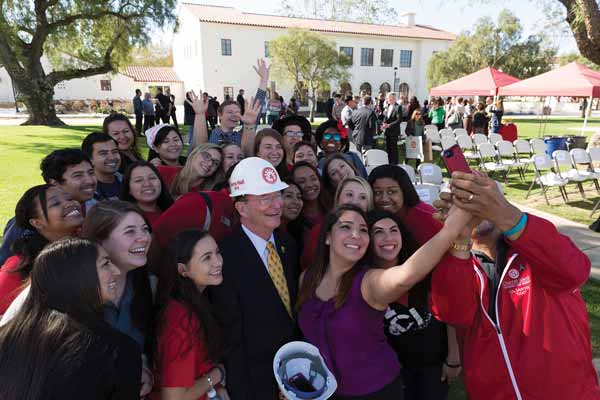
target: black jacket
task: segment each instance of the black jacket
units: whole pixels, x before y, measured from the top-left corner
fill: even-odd
[[[223,326],[225,345],[224,362],[227,373],[227,387],[232,400],[277,400],[279,390],[273,373],[272,362],[276,353],[281,346],[300,337],[295,319],[290,318],[264,264],[251,241],[240,227],[220,243],[220,248],[223,259],[223,284],[211,288],[209,293],[217,315]],[[297,249],[293,239],[276,231],[274,236],[280,258],[283,264],[292,306],[296,303],[299,273]]]
[[[384,111],[384,117],[383,122],[389,125],[387,129],[384,132],[385,136],[400,136],[400,124],[402,121],[402,110],[401,106],[397,103],[392,106],[388,105]],[[389,107],[394,107],[391,113],[388,118]]]
[[[375,112],[368,107],[363,107],[354,111],[351,118],[352,126],[352,139],[357,146],[372,145],[374,135],[376,134],[377,124],[377,118]]]

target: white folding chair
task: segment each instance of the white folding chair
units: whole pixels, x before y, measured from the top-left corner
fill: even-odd
[[[454,130],[454,134],[456,137],[461,136],[470,136],[465,128],[457,128],[455,129]]]
[[[591,177],[580,174],[578,170],[574,167],[569,152],[565,150],[555,150],[552,155],[552,158],[555,164],[556,168],[556,172],[562,177],[568,179],[569,182],[573,182],[577,184],[580,193],[582,198],[586,199],[585,193],[583,187],[582,182],[591,179]]]
[[[504,140],[503,139],[502,135],[495,133],[489,133],[488,138],[489,143],[496,145],[496,143],[502,140]]]
[[[400,123],[400,135],[401,137],[405,137],[407,136],[406,133],[407,122],[405,121],[404,121]]]
[[[419,174],[421,183],[426,184],[441,185],[443,182],[443,176],[441,168],[438,165],[430,163],[422,163],[418,166],[417,170]]]
[[[527,193],[525,199],[527,199],[536,182],[539,185],[543,194],[547,204],[550,205],[547,195],[547,191],[551,187],[557,186],[565,203],[568,202],[568,198],[567,193],[564,187],[568,182],[568,179],[562,177],[553,171],[553,163],[549,156],[545,153],[532,155],[532,158],[535,174]],[[545,173],[543,171],[551,171]]]
[[[410,179],[413,184],[414,184],[417,182],[417,178],[415,170],[411,165],[405,164],[399,164],[400,167],[406,172]]]
[[[441,138],[441,145],[443,150],[449,149],[451,147],[457,144],[457,142],[454,136],[450,137],[446,136]]]
[[[546,149],[546,145],[542,139],[536,138],[534,138],[530,140],[531,150],[533,154],[538,154],[545,153]]]
[[[433,130],[437,132],[438,130],[438,129],[437,125],[429,124],[424,126],[424,130]]]
[[[436,128],[436,130],[435,130],[425,130],[425,134],[426,138],[430,140],[432,144],[432,151],[442,152],[441,142],[441,138]]]
[[[365,152],[364,156],[364,160],[365,166],[375,166],[384,165],[389,163],[388,155],[385,151],[378,149],[370,149]]]
[[[473,142],[470,136],[466,135],[458,135],[456,138],[457,143],[463,152],[463,154],[468,161],[473,160],[479,160],[480,158],[479,154],[475,150]]]
[[[416,184],[415,189],[421,201],[426,202],[424,203],[432,204],[435,200],[439,199],[440,189],[438,186],[429,184]]]
[[[477,133],[473,135],[472,140],[476,148],[481,144],[483,143],[487,143],[488,141],[488,139],[486,135]]]
[[[485,143],[478,145],[479,154],[481,158],[480,167],[485,171],[489,173],[502,172],[505,184],[507,179],[506,175],[507,167],[498,160],[498,156],[495,147],[490,143]]]
[[[447,137],[451,137],[454,138],[455,136],[451,128],[446,128],[439,131],[439,133],[441,138]]]
[[[498,156],[501,163],[507,167],[507,175],[509,175],[512,168],[516,168],[519,174],[520,180],[523,181],[524,179],[523,165],[516,156],[515,149],[513,145],[510,141],[502,140],[496,143],[496,145]]]
[[[595,172],[593,167],[591,158],[588,152],[583,149],[575,148],[569,151],[573,163],[573,167],[582,175],[588,177],[588,179],[592,180],[598,193],[600,193],[600,187],[598,181],[600,177],[600,172]],[[579,169],[578,166],[583,166],[586,168],[583,170]]]
[[[358,152],[358,150],[356,144],[350,141],[349,144],[349,150],[352,151]]]
[[[513,143],[515,150],[517,160],[524,165],[523,173],[524,175],[528,168],[533,162],[531,157],[532,155],[530,143],[528,141],[521,139],[516,139]]]
[[[588,149],[588,153],[593,164],[594,163],[600,163],[600,147],[593,147]],[[594,172],[600,172],[600,167],[596,167],[592,170],[594,170]]]

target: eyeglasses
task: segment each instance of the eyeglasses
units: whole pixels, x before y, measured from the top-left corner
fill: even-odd
[[[278,201],[282,200],[282,194],[281,192],[277,192],[270,196],[255,197],[249,198],[247,195],[245,199],[247,201],[251,200],[256,200],[262,208],[265,208],[271,206],[274,201]]]
[[[288,131],[284,133],[286,134],[285,135],[289,137],[295,137],[300,138],[304,136],[304,133],[301,131]]]
[[[221,161],[220,159],[213,159],[211,155],[207,152],[200,152],[200,154],[199,154],[202,158],[202,160],[207,162],[211,162],[211,163],[213,167],[217,167],[220,165]]]
[[[333,138],[334,141],[340,141],[341,139],[341,138],[340,134],[333,134],[327,133],[323,135],[323,139],[326,140],[330,140]]]

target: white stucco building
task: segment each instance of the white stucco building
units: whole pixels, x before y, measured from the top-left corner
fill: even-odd
[[[269,60],[268,42],[286,33],[289,27],[301,27],[317,32],[334,41],[339,50],[352,56],[351,79],[342,89],[357,95],[361,89],[366,89],[374,95],[387,86],[387,92],[394,86],[394,76],[396,76],[396,90],[408,95],[415,95],[422,99],[427,97],[426,66],[433,53],[447,49],[455,37],[452,33],[426,26],[415,24],[415,14],[407,14],[407,23],[395,26],[295,18],[268,15],[245,13],[233,8],[182,3],[179,10],[179,28],[173,39],[173,55],[175,72],[184,82],[185,90],[205,91],[221,100],[228,94],[235,99],[239,89],[245,89],[247,97],[253,94],[257,86],[258,78],[252,67],[260,56]],[[287,102],[292,95],[292,88],[271,80],[269,87],[278,91]],[[331,91],[341,90],[332,83]]]

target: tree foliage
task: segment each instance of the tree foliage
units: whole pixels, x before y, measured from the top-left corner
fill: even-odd
[[[162,43],[156,44],[152,43],[151,45],[140,47],[136,47],[131,50],[127,59],[127,63],[130,65],[139,65],[159,67],[173,67],[172,47],[170,45],[166,45]]]
[[[332,20],[349,21],[380,24],[389,23],[393,24],[397,22],[397,18],[398,12],[389,4],[387,0],[330,0],[326,1],[308,0],[283,0],[279,10],[279,14],[291,17],[310,18]]]
[[[482,18],[477,21],[472,32],[468,31],[461,33],[447,51],[435,53],[432,57],[427,67],[427,76],[429,87],[437,86],[490,66],[521,79],[530,77],[548,71],[556,54],[556,49],[550,46],[544,35],[532,35],[523,39],[523,28],[518,18],[507,10],[500,12],[497,22],[487,18]]]
[[[564,54],[558,57],[558,59],[561,66],[565,65],[572,62],[576,62],[584,65],[596,71],[600,71],[600,66],[592,62],[580,54],[576,52]]]
[[[325,38],[320,34],[303,29],[291,28],[288,32],[269,43],[269,51],[273,61],[275,77],[292,85],[300,95],[305,87],[308,91],[308,97],[311,102],[311,120],[314,113],[317,91],[326,89],[332,81],[337,83],[349,79],[349,74],[347,70],[351,63],[345,55],[338,53],[335,43]]]
[[[157,26],[168,26],[174,24],[176,0],[33,0],[29,1],[9,0],[0,0],[0,61],[6,69],[29,110],[30,117],[27,123],[52,124],[62,124],[56,116],[52,103],[53,89],[56,84],[62,81],[105,73],[115,70],[127,60],[127,54],[133,46],[143,46],[149,43],[150,34]],[[44,70],[41,60],[45,54],[54,66],[51,72]]]

